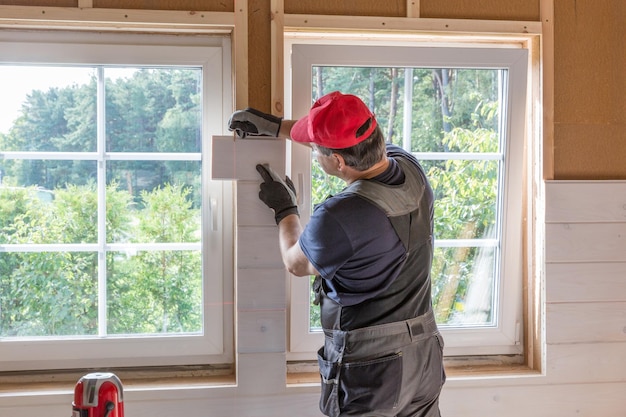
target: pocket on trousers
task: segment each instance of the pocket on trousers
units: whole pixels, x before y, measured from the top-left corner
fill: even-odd
[[[380,410],[391,409],[397,406],[402,384],[402,356],[400,352],[392,355],[365,361],[344,363],[339,378],[339,402],[341,410]]]
[[[338,400],[338,383],[337,379],[339,366],[337,362],[332,362],[325,359],[323,355],[324,349],[323,347],[318,350],[318,362],[321,380],[321,391],[319,404],[320,410],[323,414],[332,417],[339,416],[340,412]]]
[[[441,351],[443,352],[445,345],[445,343],[443,337],[440,333],[436,333],[435,336],[437,340]]]
[[[322,382],[322,395],[320,401],[320,408],[323,413],[329,416],[336,416],[341,411],[357,411],[384,410],[391,409],[397,406],[402,384],[402,357],[400,353],[364,361],[345,362],[339,366],[339,364],[326,361],[321,355],[323,348],[318,353],[318,360]]]

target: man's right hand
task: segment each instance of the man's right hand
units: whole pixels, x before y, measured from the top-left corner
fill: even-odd
[[[267,164],[257,164],[256,168],[264,181],[260,184],[259,198],[270,208],[274,210],[276,224],[278,225],[282,219],[291,214],[295,214],[299,216],[297,205],[297,199],[294,185],[289,177],[285,177],[285,180],[281,179]]]
[[[244,138],[247,136],[266,136],[277,137],[279,132],[282,119],[278,117],[260,111],[252,108],[247,108],[243,110],[235,111],[231,116],[228,123],[228,127],[230,131],[235,131],[240,138]]]

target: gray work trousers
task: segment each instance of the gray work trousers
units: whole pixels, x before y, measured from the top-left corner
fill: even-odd
[[[321,382],[320,410],[326,415],[332,417],[356,416],[379,417],[440,417],[438,397],[445,380],[445,372],[443,366],[443,340],[437,328],[432,312],[413,319],[348,331],[325,330],[325,346],[318,351],[318,363],[320,368]]]

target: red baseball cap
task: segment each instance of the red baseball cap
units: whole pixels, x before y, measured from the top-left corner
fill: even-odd
[[[356,96],[336,91],[323,96],[314,103],[308,115],[300,119],[292,126],[290,134],[292,139],[297,142],[311,142],[327,148],[336,149],[348,148],[357,144],[368,138],[376,128],[377,123],[374,115],[360,98]],[[369,120],[371,120],[369,127],[364,133],[357,135],[357,131]]]

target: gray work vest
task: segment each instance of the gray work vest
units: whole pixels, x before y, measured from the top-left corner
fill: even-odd
[[[405,182],[400,185],[388,185],[372,180],[358,180],[349,185],[342,193],[351,193],[359,195],[384,211],[406,250],[406,258],[399,275],[386,290],[373,298],[352,306],[342,306],[326,296],[324,280],[317,277],[322,327],[326,330],[348,330],[409,319],[423,315],[431,310],[431,294],[430,273],[433,250],[433,193],[422,169],[410,161],[400,157],[395,158],[405,175]]]

